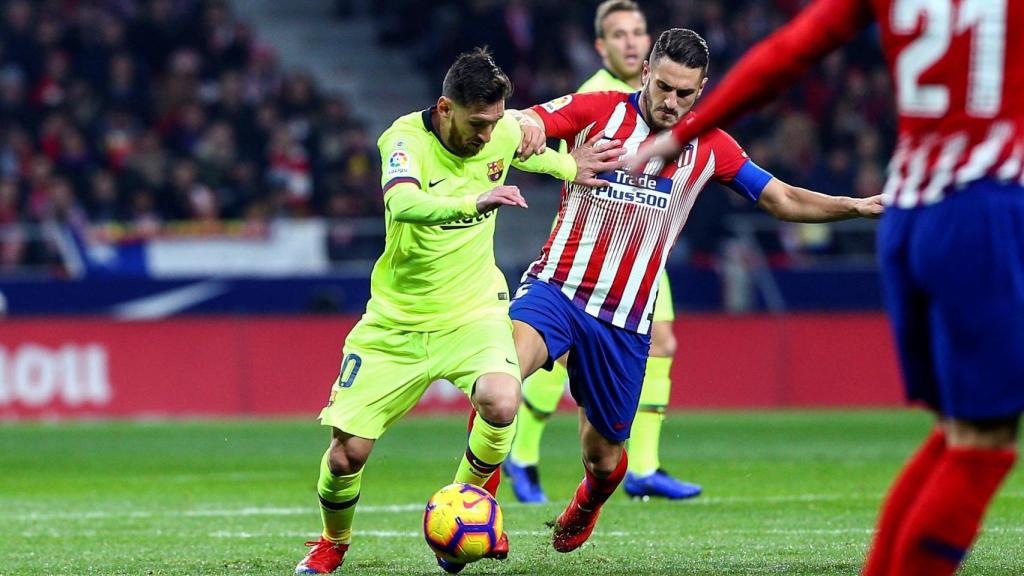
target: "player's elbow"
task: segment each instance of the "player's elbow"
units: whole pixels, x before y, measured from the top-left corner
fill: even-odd
[[[758,200],[758,205],[764,210],[777,219],[784,221],[791,222],[798,220],[798,213],[797,208],[799,203],[794,190],[791,186],[785,185],[781,185],[764,191]]]

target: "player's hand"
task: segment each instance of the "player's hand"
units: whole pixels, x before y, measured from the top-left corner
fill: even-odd
[[[517,186],[502,185],[494,188],[480,195],[477,199],[476,206],[477,210],[481,215],[502,206],[518,206],[524,208],[529,208],[524,198],[521,194]]]
[[[506,110],[519,123],[522,133],[521,141],[516,154],[517,158],[521,161],[524,161],[536,154],[542,154],[546,149],[546,134],[543,126],[526,113],[516,110]]]
[[[598,187],[610,185],[607,181],[597,178],[597,174],[622,168],[624,163],[621,157],[625,152],[620,140],[602,140],[603,133],[599,132],[585,144],[573,150],[571,154],[575,159],[577,166],[577,174],[574,183],[592,187]]]
[[[645,166],[653,157],[673,158],[677,156],[683,147],[674,139],[671,131],[665,131],[656,138],[653,142],[641,146],[636,155],[629,159],[625,168],[631,172],[642,173]]]
[[[876,195],[871,197],[855,199],[854,203],[854,207],[858,215],[865,218],[876,219],[880,217],[885,211],[881,195]]]

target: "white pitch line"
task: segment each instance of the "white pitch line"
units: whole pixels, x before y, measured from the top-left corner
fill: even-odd
[[[316,539],[319,534],[315,532],[301,531],[279,531],[261,532],[243,531],[217,531],[209,533],[209,537],[220,538],[299,538]],[[357,530],[353,532],[354,538],[368,537],[385,538],[423,538],[423,533],[418,531],[370,530]],[[508,534],[513,537],[544,537],[552,535],[550,530],[508,530]],[[618,531],[600,532],[600,536],[615,537],[623,537],[636,535],[637,533]]]
[[[315,505],[296,507],[254,507],[177,510],[99,510],[35,511],[12,514],[0,514],[0,520],[13,521],[84,520],[130,518],[205,517],[291,516],[314,515],[317,510]],[[739,504],[805,503],[839,501],[876,500],[882,496],[857,493],[843,494],[809,494],[766,496],[712,496],[706,495],[676,503],[662,503],[669,506],[713,506]],[[409,503],[384,505],[362,505],[357,509],[362,513],[386,514],[420,512],[424,509],[425,503]],[[516,502],[501,503],[503,509],[534,507],[544,510],[543,506],[527,505]],[[1024,499],[1024,493],[1015,492],[997,495],[997,499]],[[551,505],[553,510],[558,507]]]

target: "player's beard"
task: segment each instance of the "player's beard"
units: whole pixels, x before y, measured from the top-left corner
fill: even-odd
[[[670,116],[671,120],[667,123],[659,121],[655,114],[655,110],[649,90],[644,89],[642,93],[644,105],[646,112],[645,120],[649,126],[653,128],[658,132],[669,129],[677,123],[681,116],[673,111],[670,112],[676,115]],[[664,109],[658,109],[663,113],[669,113]]]
[[[449,136],[451,149],[459,156],[466,158],[474,156],[480,152],[483,147],[483,143],[475,139],[468,139],[459,129],[457,125],[453,122]],[[473,145],[474,140],[478,145]]]

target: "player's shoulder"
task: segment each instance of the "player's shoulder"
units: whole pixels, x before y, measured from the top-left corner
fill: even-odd
[[[432,133],[426,128],[424,117],[424,110],[404,115],[395,120],[381,135],[378,141],[378,146],[416,148],[429,143]]]
[[[601,109],[628,100],[630,94],[614,91],[600,91],[596,92],[577,93],[565,95],[542,104],[538,107],[549,113],[554,113],[571,105],[577,109]]]
[[[491,141],[487,144],[492,148],[499,146],[509,146],[518,147],[523,133],[518,121],[510,114],[506,112],[498,121],[492,134]]]

